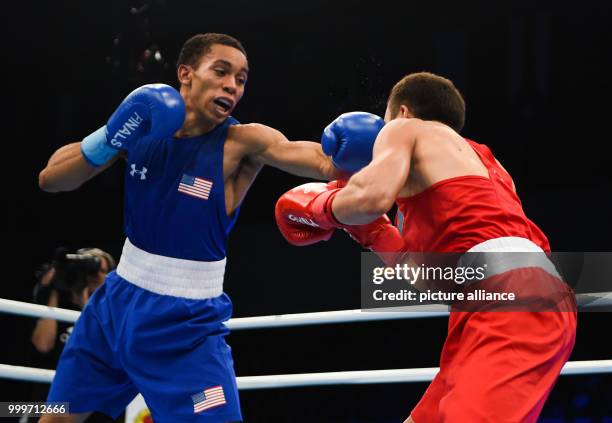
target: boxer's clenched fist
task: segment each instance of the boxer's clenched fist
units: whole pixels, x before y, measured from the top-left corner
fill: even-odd
[[[182,126],[185,116],[185,106],[181,95],[173,88],[164,84],[149,84],[138,88],[128,95],[119,106],[109,119],[106,125],[84,138],[81,144],[81,151],[85,159],[94,166],[101,166],[132,142],[139,139],[161,139],[171,136]]]
[[[287,241],[292,244],[298,246],[310,245],[320,241],[327,241],[333,233],[337,224],[331,215],[331,210],[326,210],[327,203],[331,204],[331,200],[338,190],[336,182],[328,183],[308,183],[294,188],[281,196],[275,206],[275,216],[279,229]]]

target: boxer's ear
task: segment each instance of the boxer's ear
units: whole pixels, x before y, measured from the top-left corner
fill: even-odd
[[[410,110],[406,105],[401,105],[399,111],[400,114],[402,118],[414,118],[414,116]]]
[[[194,69],[190,66],[185,64],[182,64],[178,66],[177,73],[177,78],[182,85],[190,85]]]

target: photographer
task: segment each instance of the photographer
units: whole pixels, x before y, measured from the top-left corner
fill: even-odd
[[[94,292],[104,281],[107,273],[115,269],[116,263],[113,257],[108,253],[98,248],[82,248],[73,253],[64,248],[57,248],[53,260],[42,265],[35,273],[37,282],[33,294],[35,303],[47,306],[79,311],[83,309]],[[43,318],[36,321],[31,338],[32,346],[26,352],[30,366],[51,369],[56,367],[60,355],[72,331],[73,323],[64,322]],[[24,397],[31,401],[45,401],[50,385],[38,383],[29,383],[24,386]],[[86,421],[92,423],[106,423],[114,421],[102,415],[92,415]],[[21,417],[20,422],[28,422],[30,417],[26,414]]]
[[[94,292],[104,281],[107,273],[115,269],[116,265],[114,258],[108,253],[98,248],[83,248],[78,250],[73,254],[62,248],[58,248],[55,252],[53,261],[43,264],[35,274],[37,282],[34,288],[34,302],[42,305],[80,311],[84,308],[90,297]],[[60,355],[69,337],[73,327],[73,323],[63,322],[44,318],[37,320],[31,337],[32,347],[28,352],[30,364],[34,367],[52,369],[56,367]],[[49,388],[48,384],[30,383],[25,388],[27,392],[26,397],[32,401],[45,401]],[[102,415],[92,415],[86,421],[92,423],[106,423],[114,421]],[[30,419],[27,414],[21,417],[20,422],[26,422]]]
[[[103,283],[107,273],[115,268],[115,261],[111,255],[99,248],[84,248],[79,250],[74,254],[70,254],[64,248],[56,249],[55,257],[52,263],[44,265],[38,273],[38,282],[34,290],[34,299],[36,303],[53,307],[81,310],[95,290]],[[31,339],[34,346],[39,353],[44,354],[50,353],[54,365],[66,342],[72,328],[72,324],[60,323],[52,319],[39,319],[36,323]]]

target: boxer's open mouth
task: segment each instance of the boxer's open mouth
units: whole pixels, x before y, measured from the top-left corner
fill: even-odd
[[[213,100],[215,104],[219,106],[226,112],[230,110],[233,105],[233,101],[229,99],[224,97],[220,97]]]

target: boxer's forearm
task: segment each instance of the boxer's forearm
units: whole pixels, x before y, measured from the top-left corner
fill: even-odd
[[[95,167],[89,164],[84,158],[81,152],[80,143],[73,143],[62,147],[51,156],[47,165],[39,174],[39,186],[44,191],[51,192],[68,191],[73,190],[79,187],[85,182],[109,167],[115,160],[112,161],[103,166]]]
[[[253,162],[264,165],[268,165],[298,176],[327,180],[333,180],[337,175],[330,157],[324,154],[320,144],[308,141],[289,141],[279,130],[260,124],[234,125],[228,132],[228,138],[236,141],[245,147],[246,154]]]
[[[308,141],[286,141],[277,144],[272,148],[268,150],[267,155],[268,164],[295,175],[299,176],[325,180],[331,180],[337,177],[338,175],[330,157],[324,154],[319,143]]]
[[[332,212],[335,218],[341,223],[349,225],[362,225],[372,222],[390,209],[393,203],[393,199],[387,199],[387,195],[381,192],[375,191],[376,187],[368,184],[361,184],[358,175],[352,178],[347,186],[338,192],[332,203]]]

